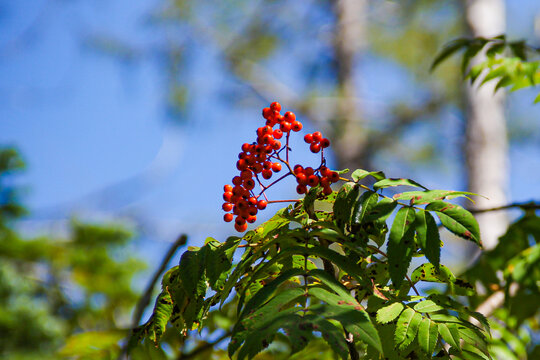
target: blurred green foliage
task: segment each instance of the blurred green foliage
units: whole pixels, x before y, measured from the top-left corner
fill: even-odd
[[[27,212],[21,204],[17,188],[12,185],[12,178],[24,168],[24,163],[14,149],[0,148],[0,335],[0,359],[45,359],[58,357],[57,350],[65,345],[60,355],[79,354],[81,359],[92,353],[103,355],[108,352],[117,352],[119,340],[126,335],[124,329],[130,326],[130,312],[137,300],[137,295],[131,286],[133,276],[144,268],[144,263],[132,257],[126,247],[133,238],[132,232],[116,224],[87,224],[76,221],[71,221],[69,237],[42,237],[26,239],[17,232],[17,221]]]

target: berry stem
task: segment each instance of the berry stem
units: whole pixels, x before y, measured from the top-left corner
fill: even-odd
[[[293,202],[299,202],[302,200],[296,199],[289,199],[291,200],[286,199],[284,200],[278,200],[268,201],[267,200],[268,204],[272,203],[276,203]]]
[[[263,189],[259,195],[258,196],[265,193],[266,190],[278,182],[290,175],[294,173],[290,172],[286,174],[277,179],[271,183],[267,186],[264,186],[259,182],[261,185],[261,186]]]

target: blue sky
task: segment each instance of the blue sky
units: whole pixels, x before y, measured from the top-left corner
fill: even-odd
[[[160,4],[160,0],[72,1],[23,0],[17,1],[0,0],[0,144],[18,147],[28,163],[28,170],[19,180],[26,190],[24,199],[33,214],[22,224],[28,233],[49,231],[73,216],[85,219],[131,219],[140,225],[142,250],[157,260],[180,232],[188,232],[196,244],[208,236],[222,238],[232,232],[232,226],[221,221],[221,188],[234,174],[234,163],[241,143],[251,140],[263,103],[251,103],[243,109],[229,107],[219,96],[219,88],[228,80],[219,78],[222,65],[207,48],[194,49],[198,64],[190,80],[196,84],[190,122],[181,126],[172,122],[166,111],[168,81],[161,67],[153,59],[133,60],[106,56],[87,44],[91,36],[106,35],[129,40],[133,48],[150,44],[164,34],[147,24],[145,16]],[[520,180],[511,184],[512,201],[521,201],[540,197],[540,157],[538,144],[515,143],[511,150],[512,174]],[[366,67],[364,83],[372,92],[370,102],[383,104],[390,97],[403,93],[401,82],[411,83],[410,75],[394,65],[369,58],[362,66]],[[508,26],[510,35],[531,37],[534,26],[534,14],[540,14],[540,4],[532,0],[508,1]],[[535,92],[524,91],[510,97],[509,113],[517,126],[538,133],[540,111],[531,104]],[[447,156],[454,160],[447,173],[429,174],[421,167],[408,173],[391,173],[396,176],[412,176],[421,183],[431,187],[461,189],[463,178],[451,174],[459,165],[457,148],[449,148]],[[275,193],[277,199],[295,196],[292,190],[282,186]],[[309,159],[309,152],[300,152],[298,162]],[[381,82],[378,73],[384,69],[388,78]],[[401,170],[391,161],[386,164],[393,171]],[[456,124],[456,120],[450,112],[448,123]],[[458,131],[449,129],[451,137],[459,136]],[[297,147],[303,147],[300,135],[296,140]]]

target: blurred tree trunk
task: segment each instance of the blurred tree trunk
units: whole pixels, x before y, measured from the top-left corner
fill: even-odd
[[[495,83],[491,81],[480,87],[468,85],[466,90],[467,110],[465,154],[467,167],[469,191],[483,195],[490,199],[478,198],[472,209],[477,209],[497,206],[507,204],[506,196],[509,167],[507,156],[507,134],[504,110],[504,103],[505,97],[502,89],[494,93]],[[465,7],[466,21],[472,35],[476,37],[492,37],[505,33],[505,6],[503,0],[465,0]],[[506,231],[508,220],[503,212],[493,212],[477,215],[485,248],[490,249],[497,245],[498,238]],[[482,61],[485,55],[481,54],[472,60],[472,65]]]
[[[334,0],[333,8],[336,20],[333,45],[337,82],[337,98],[332,136],[338,168],[342,169],[346,168],[355,169],[359,167],[370,168],[367,153],[367,141],[366,130],[362,120],[362,116],[359,106],[358,97],[355,85],[355,79],[358,79],[358,68],[355,64],[359,54],[366,47],[367,26],[366,22],[367,16],[368,4],[366,0]]]

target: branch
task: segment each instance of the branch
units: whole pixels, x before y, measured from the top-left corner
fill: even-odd
[[[156,284],[167,267],[170,261],[176,252],[178,248],[186,244],[187,240],[187,236],[184,234],[182,234],[169,249],[167,253],[163,259],[160,266],[156,271],[152,279],[148,284],[146,289],[143,295],[137,304],[136,308],[134,312],[132,323],[132,328],[136,328],[141,320],[144,311],[149,304]]]
[[[139,300],[134,311],[130,335],[131,336],[132,331],[137,328],[141,320],[144,311],[149,304],[156,284],[167,267],[170,261],[176,252],[178,248],[186,244],[187,240],[187,236],[183,233],[172,245],[163,259],[160,266],[155,272],[153,277],[146,287],[145,291]],[[126,341],[119,354],[118,359],[127,359],[127,352],[129,341]]]
[[[505,298],[505,290],[498,290],[492,294],[477,307],[476,312],[480,313],[486,317],[490,317],[496,309],[500,308],[504,304]],[[511,297],[515,295],[519,289],[519,283],[511,283],[509,287],[509,296]],[[474,318],[470,318],[469,321],[478,326],[479,322]]]
[[[213,347],[221,342],[230,336],[231,336],[231,331],[227,331],[227,332],[213,342],[206,342],[200,345],[196,348],[190,352],[185,354],[180,353],[177,359],[178,360],[184,360],[192,358],[205,351]]]
[[[531,202],[523,203],[513,203],[502,206],[484,209],[470,209],[469,211],[472,213],[483,213],[487,212],[504,210],[514,208],[519,208],[523,210],[539,210],[540,208],[540,203],[535,202],[533,201],[529,201]]]

